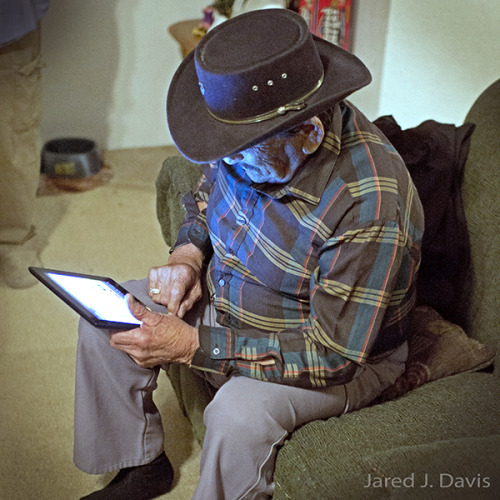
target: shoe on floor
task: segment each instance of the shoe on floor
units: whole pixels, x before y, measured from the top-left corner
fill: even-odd
[[[164,452],[150,463],[140,466],[122,469],[112,481],[104,488],[81,498],[81,500],[149,500],[171,491],[174,475],[172,465]]]
[[[37,251],[25,245],[20,245],[0,244],[0,268],[1,274],[5,282],[10,288],[17,289],[22,289],[31,287],[39,282],[28,270],[28,266],[41,266]]]

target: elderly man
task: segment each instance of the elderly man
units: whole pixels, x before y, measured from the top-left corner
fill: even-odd
[[[194,498],[205,500],[267,498],[272,496],[276,450],[296,427],[316,419],[324,419],[367,406],[404,371],[407,349],[405,334],[413,303],[423,227],[422,207],[404,164],[384,135],[344,98],[370,81],[369,72],[356,57],[310,34],[304,21],[293,12],[282,9],[256,11],[232,19],[211,31],[181,65],[171,83],[167,103],[169,125],[176,145],[187,158],[206,165],[196,193],[185,195],[186,217],[166,266],[151,269],[148,280],[127,283],[127,288],[149,308],[129,297],[131,312],[143,322],[140,328],[124,332],[102,332],[82,322],[78,352],[75,423],[75,464],[88,473],[120,472],[107,487],[84,498],[145,500],[170,490],[173,470],[164,452],[161,419],[151,397],[161,365],[184,363],[219,390],[205,412],[206,435],[202,453],[200,479]]]

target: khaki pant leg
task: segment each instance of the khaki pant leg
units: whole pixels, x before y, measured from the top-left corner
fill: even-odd
[[[40,148],[39,127],[41,119],[41,84],[40,25],[38,28],[17,41],[0,49],[0,243],[21,244],[33,235],[34,202],[39,181],[40,163]]]

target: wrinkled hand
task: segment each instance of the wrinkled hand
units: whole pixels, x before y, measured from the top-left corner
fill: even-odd
[[[167,266],[153,267],[149,273],[149,289],[155,289],[160,293],[150,293],[150,296],[154,302],[167,306],[169,312],[182,318],[202,296],[201,273],[203,261],[203,257],[200,251],[193,245],[185,245],[175,250],[171,255]]]
[[[149,368],[170,362],[190,364],[195,352],[199,346],[198,330],[192,327],[178,317],[172,314],[162,314],[153,312],[137,301],[130,295],[128,295],[128,305],[133,315],[143,323],[140,327],[132,330],[110,333],[110,346],[126,352],[140,367]]]

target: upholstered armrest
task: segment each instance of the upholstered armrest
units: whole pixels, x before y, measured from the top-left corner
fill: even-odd
[[[165,159],[156,181],[156,189],[157,197],[156,201],[157,217],[160,224],[163,237],[168,246],[172,246],[175,242],[178,230],[184,217],[185,213],[181,203],[181,199],[184,194],[194,189],[201,176],[201,165],[193,163],[181,156],[173,156]]]

